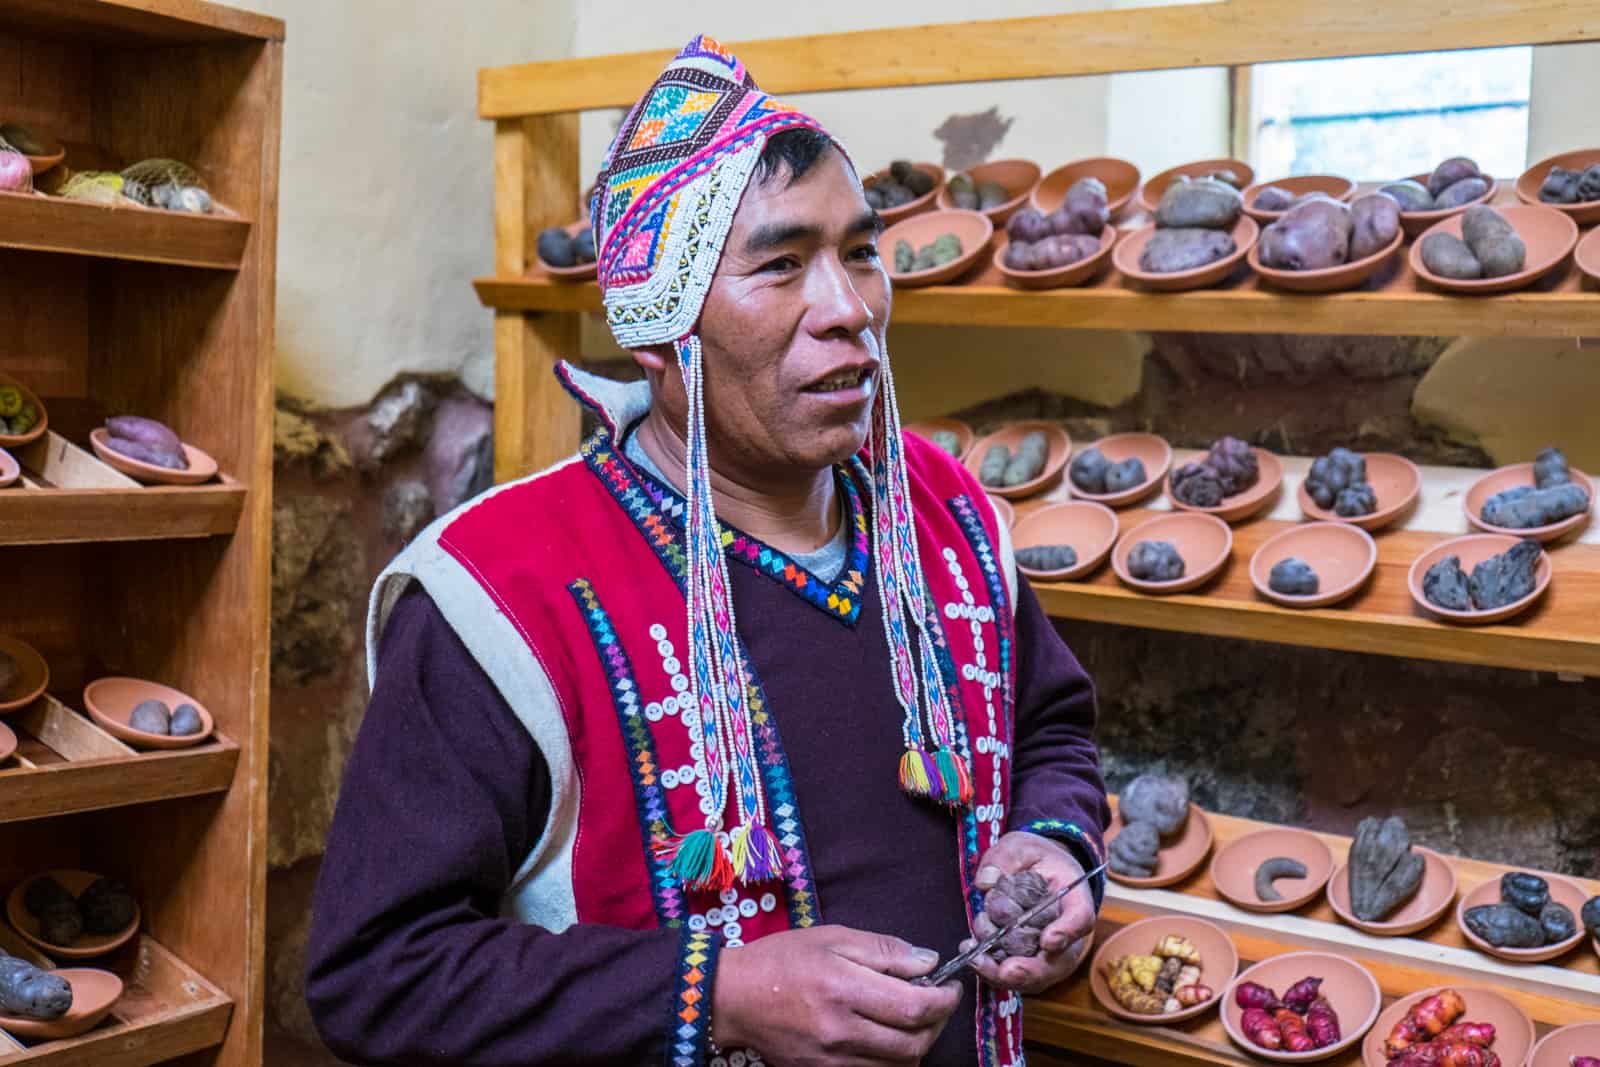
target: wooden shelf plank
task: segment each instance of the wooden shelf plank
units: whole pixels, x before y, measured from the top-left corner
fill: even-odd
[[[245,39],[284,40],[285,24],[279,19],[200,0],[9,0],[0,11],[0,29],[54,38],[95,40],[122,46],[135,45],[154,46]]]
[[[0,193],[0,247],[224,270],[239,270],[252,226],[249,221],[228,214],[195,215],[129,206],[115,207],[37,194]]]

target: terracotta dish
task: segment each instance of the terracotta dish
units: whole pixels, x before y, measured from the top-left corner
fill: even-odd
[[[1041,169],[1038,164],[1027,160],[1013,159],[983,163],[966,171],[975,185],[987,182],[994,182],[1004,187],[1009,195],[1008,200],[1000,206],[982,211],[999,228],[1018,210],[1027,203],[1041,176]],[[937,207],[948,210],[957,208],[950,196],[947,181],[940,185],[936,199]]]
[[[1275,913],[1297,910],[1320,895],[1333,871],[1334,861],[1328,846],[1317,836],[1307,831],[1289,827],[1276,827],[1254,832],[1230,842],[1216,853],[1211,864],[1210,875],[1219,894],[1236,906],[1252,912]],[[1257,870],[1264,861],[1279,857],[1296,860],[1306,867],[1306,877],[1277,879],[1273,886],[1284,899],[1264,902],[1257,895],[1255,885]]]
[[[1197,918],[1173,915],[1149,918],[1126,925],[1104,941],[1095,955],[1091,971],[1091,990],[1102,1008],[1115,1017],[1140,1024],[1165,1025],[1196,1017],[1215,1009],[1222,992],[1231,984],[1239,963],[1237,950],[1226,933],[1214,924]],[[1155,1014],[1140,1014],[1124,1008],[1113,995],[1104,972],[1115,959],[1131,955],[1148,955],[1168,934],[1184,937],[1196,947],[1201,957],[1201,983],[1219,994],[1210,1000],[1175,1012]]]
[[[1225,1030],[1233,1041],[1252,1055],[1279,1062],[1309,1062],[1331,1058],[1350,1048],[1372,1029],[1382,1005],[1382,995],[1376,979],[1365,967],[1343,956],[1319,952],[1295,952],[1269,958],[1242,971],[1226,991],[1222,999],[1221,1017]],[[1243,1012],[1237,1002],[1235,991],[1244,982],[1253,982],[1282,993],[1307,976],[1323,978],[1318,992],[1328,1000],[1339,1019],[1341,1040],[1327,1047],[1300,1053],[1266,1049],[1254,1044],[1244,1035],[1241,1024]]]
[[[1449,292],[1477,295],[1507,292],[1526,287],[1560,266],[1574,249],[1578,236],[1578,225],[1568,216],[1546,205],[1511,205],[1498,207],[1499,211],[1513,227],[1526,245],[1525,269],[1503,277],[1472,279],[1451,279],[1434,274],[1422,262],[1421,245],[1428,233],[1441,232],[1461,238],[1463,218],[1458,214],[1445,219],[1429,229],[1412,247],[1409,253],[1409,264],[1418,276],[1432,285]]]
[[[43,435],[48,428],[48,411],[39,398],[28,386],[10,375],[0,372],[0,384],[10,385],[17,388],[27,402],[31,402],[39,413],[38,422],[27,433],[16,435],[0,433],[0,448],[14,448],[30,443]]]
[[[1030,198],[1033,207],[1046,214],[1054,212],[1064,203],[1066,192],[1079,178],[1096,177],[1106,186],[1110,219],[1114,221],[1125,211],[1140,186],[1140,171],[1132,162],[1110,157],[1094,157],[1069,163],[1056,168],[1044,176],[1036,186]]]
[[[1348,178],[1332,175],[1307,175],[1284,178],[1269,182],[1259,182],[1246,189],[1243,193],[1244,211],[1263,225],[1275,221],[1283,216],[1287,210],[1273,211],[1256,208],[1253,203],[1263,190],[1274,187],[1281,189],[1295,197],[1316,193],[1321,193],[1341,202],[1349,202],[1356,189],[1356,183]]]
[[[1257,550],[1250,561],[1250,575],[1254,586],[1263,597],[1289,607],[1316,608],[1332,605],[1353,595],[1374,571],[1377,555],[1376,544],[1367,531],[1345,523],[1318,522],[1293,526],[1267,540]],[[1283,594],[1271,589],[1269,582],[1271,570],[1279,561],[1295,556],[1305,561],[1319,577],[1319,590],[1308,595]]]
[[[0,715],[19,710],[30,705],[41,696],[48,684],[50,676],[48,664],[32,646],[14,637],[0,635],[0,649],[12,656],[17,663],[19,674],[17,681],[7,690],[0,694]]]
[[[32,174],[38,175],[57,166],[65,160],[66,149],[59,141],[35,128],[30,127],[29,131],[40,145],[46,149],[44,153],[37,155],[22,153],[29,161]]]
[[[541,269],[553,278],[565,281],[580,281],[594,279],[597,275],[597,262],[593,262],[566,267],[554,266],[539,258],[538,262]],[[563,228],[569,237],[576,237],[579,232],[591,224],[585,219],[566,224]]]
[[[1237,522],[1262,510],[1274,497],[1282,483],[1283,471],[1281,460],[1273,453],[1259,448],[1251,448],[1258,462],[1258,479],[1255,485],[1243,492],[1225,498],[1216,506],[1204,508],[1182,503],[1172,494],[1172,472],[1166,478],[1166,494],[1173,507],[1182,511],[1215,516],[1227,522]],[[1203,458],[1203,453],[1195,459]]]
[[[27,879],[15,887],[6,902],[7,919],[22,937],[51,957],[71,959],[87,959],[105,955],[124,945],[134,937],[139,927],[141,913],[136,903],[134,918],[127,927],[117,933],[106,935],[83,934],[74,946],[55,945],[41,938],[39,920],[27,910],[24,900],[28,886],[39,877],[51,876],[67,891],[76,897],[102,876],[84,871],[65,869],[48,871]]]
[[[1138,486],[1115,493],[1088,493],[1072,484],[1069,469],[1067,482],[1073,496],[1113,507],[1127,506],[1147,496],[1158,488],[1170,469],[1172,458],[1172,447],[1164,438],[1154,434],[1137,432],[1110,435],[1097,441],[1092,445],[1113,464],[1137,457],[1144,466],[1147,476],[1146,480]]]
[[[118,471],[144,483],[179,485],[197,485],[215,478],[219,470],[216,461],[206,453],[193,445],[183,442],[183,448],[190,466],[185,470],[175,470],[144,462],[122,454],[111,447],[109,432],[103,427],[91,430],[90,439],[91,447],[98,458]]]
[[[21,474],[20,465],[10,453],[0,448],[0,488],[8,487],[15,483]]]
[[[1482,508],[1489,498],[1508,489],[1535,484],[1532,463],[1519,463],[1500,468],[1481,477],[1471,485],[1463,498],[1463,507],[1469,524],[1485,532],[1533,539],[1547,544],[1587,524],[1594,506],[1595,485],[1591,477],[1576,469],[1569,469],[1571,480],[1585,489],[1590,495],[1590,509],[1553,524],[1521,530],[1495,526],[1484,521],[1481,517]]]
[[[1600,161],[1600,149],[1590,148],[1566,152],[1543,160],[1531,166],[1516,180],[1515,191],[1518,198],[1525,203],[1551,207],[1568,215],[1580,226],[1590,226],[1600,222],[1600,200],[1568,204],[1545,203],[1539,199],[1538,193],[1546,177],[1554,166],[1558,165],[1570,170],[1581,172]]]
[[[1108,225],[1101,232],[1099,250],[1079,261],[1059,267],[1042,270],[1020,271],[1007,266],[1002,259],[1010,241],[1001,242],[994,252],[993,263],[997,271],[1012,285],[1018,288],[1036,290],[1070,287],[1085,283],[1101,271],[1108,262],[1118,238],[1118,232],[1115,227]]]
[[[1416,894],[1405,904],[1384,920],[1369,922],[1357,918],[1352,911],[1349,883],[1349,865],[1341,865],[1329,879],[1326,894],[1330,906],[1339,918],[1348,925],[1371,935],[1383,937],[1406,936],[1426,929],[1448,912],[1457,892],[1457,877],[1453,865],[1431,850],[1413,844],[1413,850],[1424,858],[1425,866],[1422,882]]]
[[[1153,214],[1169,185],[1181,175],[1194,179],[1202,178],[1220,170],[1231,170],[1239,179],[1241,192],[1255,184],[1255,173],[1252,167],[1243,161],[1231,159],[1213,159],[1193,162],[1163,171],[1146,181],[1139,194],[1139,204],[1144,210]]]
[[[1494,1025],[1496,1036],[1492,1049],[1504,1067],[1514,1067],[1524,1063],[1534,1042],[1535,1030],[1531,1019],[1504,994],[1482,987],[1458,984],[1426,989],[1394,1001],[1381,1012],[1367,1033],[1362,1045],[1364,1067],[1386,1067],[1389,1058],[1384,1054],[1384,1044],[1394,1028],[1416,1004],[1446,989],[1453,989],[1460,994],[1467,1008],[1460,1020]]]
[[[1011,502],[1002,497],[991,494],[986,494],[999,519],[1003,522],[1008,530],[1014,528],[1016,521],[1015,510]]]
[[[985,257],[994,232],[994,225],[984,214],[973,211],[951,210],[937,210],[918,214],[890,226],[879,239],[880,254],[884,256],[890,279],[896,287],[909,288],[943,284],[957,279]],[[896,242],[906,240],[915,251],[933,242],[942,235],[953,233],[961,243],[962,252],[957,258],[941,266],[901,274],[892,268]]]
[[[55,1020],[45,1021],[16,1017],[0,1014],[0,1030],[31,1041],[50,1041],[77,1036],[95,1027],[107,1016],[123,992],[124,986],[121,978],[108,971],[84,968],[67,968],[47,972],[65,979],[72,988],[73,1002],[67,1013]]]
[[[1397,232],[1394,238],[1381,250],[1361,259],[1328,268],[1297,271],[1268,267],[1260,260],[1260,242],[1251,248],[1247,258],[1250,266],[1258,276],[1274,287],[1291,291],[1314,293],[1340,291],[1357,288],[1389,265],[1399,252],[1404,240],[1404,232]]]
[[[1575,261],[1580,270],[1595,284],[1600,285],[1600,226],[1589,232],[1577,245],[1575,251]]]
[[[209,739],[214,729],[214,718],[205,706],[185,693],[161,684],[128,677],[110,676],[93,681],[85,687],[83,695],[85,706],[93,720],[120,740],[136,747],[151,749],[175,749],[189,747]],[[129,716],[138,704],[151,699],[165,703],[170,712],[185,703],[193,705],[199,713],[202,725],[200,733],[184,736],[166,736],[134,729],[128,725]]]
[[[933,208],[937,197],[945,182],[945,171],[941,165],[930,163],[913,163],[913,168],[928,173],[934,180],[933,188],[926,193],[907,203],[894,208],[884,209],[878,212],[885,224],[891,226],[903,220]],[[890,177],[890,168],[886,167],[867,178],[864,184],[869,186],[874,182]]]
[[[1452,539],[1436,545],[1418,557],[1408,572],[1408,584],[1412,597],[1419,607],[1443,620],[1469,624],[1485,624],[1506,620],[1528,609],[1548,588],[1553,572],[1548,553],[1542,553],[1536,572],[1535,590],[1524,598],[1496,609],[1463,611],[1446,609],[1430,603],[1423,595],[1422,580],[1428,569],[1449,555],[1458,555],[1462,569],[1469,575],[1479,562],[1509,549],[1522,538],[1497,534],[1480,533]]]
[[[1157,230],[1153,224],[1124,235],[1113,250],[1113,262],[1126,278],[1150,290],[1163,292],[1182,291],[1207,287],[1225,281],[1248,255],[1259,235],[1259,226],[1253,219],[1242,215],[1231,230],[1236,246],[1235,252],[1206,265],[1189,270],[1166,273],[1147,272],[1139,267],[1140,255]]]
[[[1021,499],[1037,494],[1052,485],[1061,475],[1072,452],[1072,443],[1068,434],[1058,423],[1039,420],[1011,423],[977,441],[968,452],[963,462],[975,479],[979,475],[984,455],[990,446],[1001,443],[1014,451],[1026,435],[1035,431],[1044,432],[1050,441],[1044,470],[1032,480],[1015,486],[983,486],[988,493],[1011,500]]]
[[[1389,525],[1404,515],[1420,495],[1421,477],[1417,466],[1405,457],[1388,453],[1363,453],[1368,479],[1377,501],[1377,510],[1370,514],[1352,517],[1341,517],[1331,510],[1321,509],[1311,497],[1302,478],[1297,493],[1298,505],[1307,517],[1317,521],[1350,524],[1370,532]]]
[[[971,426],[961,420],[945,417],[938,417],[923,420],[904,426],[903,430],[916,434],[932,443],[933,434],[943,431],[954,433],[958,439],[959,460],[963,459],[970,449],[976,436]]]
[[[1551,1031],[1533,1047],[1527,1067],[1569,1067],[1573,1057],[1583,1055],[1600,1058],[1600,1022],[1589,1022],[1568,1025]]]
[[[14,732],[2,722],[0,722],[0,764],[2,764],[14,754],[17,748],[18,740]]]
[[[1464,213],[1467,208],[1476,204],[1490,202],[1498,190],[1498,182],[1489,178],[1489,190],[1476,199],[1451,208],[1436,210],[1411,212],[1401,211],[1400,216],[1402,230],[1408,238],[1417,237],[1444,219]],[[1408,178],[1426,186],[1429,178],[1429,174],[1416,174]]]
[[[1493,879],[1477,886],[1462,896],[1456,907],[1456,922],[1463,936],[1473,947],[1486,954],[1515,963],[1535,963],[1549,961],[1566,954],[1579,945],[1587,935],[1580,921],[1574,934],[1561,942],[1536,948],[1507,948],[1495,946],[1479,937],[1468,928],[1465,921],[1466,911],[1477,906],[1501,903],[1499,879]],[[1565,905],[1576,919],[1588,897],[1579,885],[1561,876],[1540,872],[1539,876],[1548,881],[1551,900]]]
[[[1182,830],[1174,840],[1161,842],[1155,874],[1147,878],[1128,876],[1108,870],[1108,876],[1114,881],[1136,888],[1159,888],[1174,885],[1192,876],[1204,863],[1213,843],[1213,830],[1207,815],[1198,805],[1191,803],[1188,817]],[[1107,845],[1121,832],[1123,825],[1117,806],[1113,801],[1113,818],[1103,837]]]
[[[1118,526],[1115,514],[1103,505],[1081,500],[1044,507],[1027,515],[1017,522],[1013,531],[1013,544],[1015,549],[1044,545],[1071,545],[1079,559],[1073,567],[1050,571],[1037,570],[1018,562],[1018,569],[1030,578],[1046,581],[1070,581],[1083,577],[1097,569],[1109,554],[1116,539]]]
[[[1202,586],[1223,569],[1228,561],[1233,542],[1232,531],[1226,522],[1214,516],[1190,512],[1177,512],[1151,518],[1125,533],[1112,552],[1113,567],[1118,577],[1129,586],[1143,592],[1165,594],[1185,592]],[[1185,562],[1185,576],[1169,581],[1148,581],[1134,578],[1128,570],[1127,559],[1134,546],[1146,540],[1171,542]]]

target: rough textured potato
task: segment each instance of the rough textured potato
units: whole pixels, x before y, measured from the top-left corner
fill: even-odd
[[[1296,199],[1294,195],[1281,187],[1269,186],[1258,193],[1254,199],[1252,205],[1256,210],[1277,212],[1286,210],[1293,205]]]
[[[1269,267],[1295,271],[1323,269],[1343,264],[1348,259],[1352,228],[1351,212],[1345,205],[1326,198],[1314,198],[1297,204],[1264,231],[1261,238],[1261,260]]]
[[[1428,192],[1436,198],[1449,187],[1463,180],[1476,177],[1481,173],[1475,161],[1465,157],[1452,157],[1439,164],[1430,175],[1427,182]]]
[[[1515,273],[1523,269],[1526,258],[1526,247],[1514,227],[1499,211],[1486,205],[1474,205],[1465,212],[1463,219],[1463,235],[1466,243],[1480,263],[1485,277],[1499,277]]]
[[[170,722],[170,732],[172,736],[188,736],[200,733],[203,728],[203,722],[198,711],[193,705],[185,703],[174,710]]]
[[[1156,582],[1171,581],[1181,578],[1185,572],[1185,562],[1174,545],[1165,541],[1143,540],[1134,545],[1127,558],[1128,573],[1136,579]]]
[[[1450,555],[1432,565],[1424,575],[1423,584],[1424,597],[1432,604],[1449,610],[1466,611],[1472,608],[1467,575],[1463,570],[1458,556]]]
[[[1579,181],[1577,189],[1577,200],[1586,201],[1600,200],[1600,163],[1588,167],[1583,173]]]
[[[1582,172],[1567,169],[1557,165],[1549,171],[1541,185],[1538,196],[1541,201],[1547,203],[1570,204],[1579,201],[1579,188]]]
[[[1225,230],[1233,226],[1242,211],[1242,198],[1238,190],[1221,182],[1209,179],[1172,184],[1162,196],[1156,215],[1157,225],[1163,228],[1204,228]]]
[[[81,938],[84,930],[83,918],[75,903],[68,905],[54,908],[39,916],[41,938],[50,944],[64,946],[72,946]]]
[[[1484,178],[1472,177],[1455,183],[1439,194],[1435,199],[1435,209],[1442,210],[1460,206],[1480,198],[1489,191],[1489,184]]]
[[[1149,823],[1162,838],[1170,838],[1178,834],[1186,824],[1189,813],[1190,793],[1187,781],[1182,776],[1153,773],[1139,775],[1121,791],[1119,811],[1125,823]],[[1165,542],[1141,542],[1159,544]]]
[[[1141,252],[1139,263],[1141,269],[1153,273],[1173,273],[1202,267],[1232,254],[1237,247],[1230,233],[1221,230],[1197,228],[1158,229]]]
[[[1007,445],[996,443],[988,448],[981,462],[979,477],[980,483],[986,486],[997,486],[1002,484],[1002,479],[1011,459],[1011,452]]]
[[[1358,198],[1350,205],[1352,229],[1348,259],[1352,262],[1374,255],[1388,245],[1400,231],[1399,205],[1389,196],[1370,194]]]
[[[1379,194],[1388,196],[1397,202],[1401,211],[1408,212],[1428,211],[1434,209],[1434,197],[1424,186],[1413,180],[1405,180],[1380,187]]]
[[[157,700],[145,700],[135,707],[129,717],[129,726],[134,729],[153,734],[165,736],[170,734],[170,712],[165,704]]]
[[[1108,846],[1108,852],[1111,870],[1126,877],[1152,877],[1158,865],[1160,841],[1159,832],[1149,823],[1134,822],[1126,824]]]
[[[1069,476],[1074,486],[1086,493],[1101,494],[1106,493],[1106,475],[1111,465],[1109,460],[1095,447],[1091,447],[1074,456],[1069,467]]]
[[[0,953],[0,1012],[17,1017],[46,1021],[58,1019],[70,1010],[73,1000],[71,986],[64,978],[43,971],[26,961]]]
[[[1113,465],[1106,471],[1105,480],[1106,491],[1112,493],[1123,492],[1140,486],[1147,480],[1148,476],[1145,466],[1138,457],[1130,457]]]
[[[1424,238],[1421,244],[1421,256],[1428,269],[1439,276],[1455,279],[1474,279],[1483,277],[1483,268],[1470,248],[1461,239],[1446,233],[1433,233]]]
[[[1062,210],[1065,214],[1065,222],[1069,228],[1063,232],[1098,236],[1109,220],[1108,198],[1106,187],[1098,178],[1088,177],[1078,180],[1068,189]]]
[[[1284,595],[1313,595],[1319,590],[1319,579],[1313,568],[1303,560],[1297,557],[1289,557],[1277,562],[1271,569],[1269,576],[1269,587],[1274,591]]]
[[[553,227],[543,230],[538,237],[536,247],[538,258],[550,266],[561,267],[571,267],[577,262],[575,254],[573,238],[561,227]]]
[[[596,259],[596,253],[592,228],[586,225],[573,237],[573,250],[576,261],[580,264],[594,263]]]
[[[1058,234],[1034,244],[1032,255],[1035,269],[1051,269],[1066,266],[1091,256],[1100,249],[1100,237],[1083,234]]]
[[[1009,269],[1020,271],[1030,271],[1038,269],[1036,250],[1040,247],[1038,242],[1012,242],[1006,249],[1002,256],[1002,262]]]
[[[65,906],[75,906],[75,901],[70,892],[51,876],[42,876],[29,883],[24,895],[24,906],[30,914],[41,916],[47,912]]]
[[[1007,223],[1007,233],[1013,243],[1024,242],[1030,243],[1041,240],[1051,235],[1052,231],[1049,219],[1045,214],[1032,207],[1026,207],[1015,213]]]
[[[137,909],[133,896],[126,886],[112,879],[100,878],[85,889],[76,902],[83,917],[84,929],[91,934],[106,935],[118,933],[134,921]]]
[[[1021,547],[1015,550],[1015,559],[1022,566],[1037,571],[1051,571],[1062,570],[1075,566],[1078,560],[1075,550],[1069,545],[1057,544]]]

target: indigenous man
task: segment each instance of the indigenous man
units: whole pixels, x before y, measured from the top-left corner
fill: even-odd
[[[1107,809],[1093,744],[1093,687],[1015,571],[1007,533],[976,481],[939,450],[901,432],[885,338],[892,297],[876,244],[881,225],[847,156],[812,120],[764,94],[724,47],[704,36],[689,43],[627,117],[607,157],[591,207],[608,324],[649,381],[619,386],[563,365],[557,373],[596,424],[576,458],[487,494],[433,524],[377,581],[368,628],[373,699],[349,764],[317,891],[307,988],[315,1020],[336,1053],[366,1064],[878,1064],[1001,1065],[1022,1063],[1020,997],[1066,975],[1104,889],[1099,877],[1069,897],[1035,957],[990,961],[940,988],[912,984],[966,939],[985,892],[1003,874],[1031,868],[1057,888],[1098,864]]]

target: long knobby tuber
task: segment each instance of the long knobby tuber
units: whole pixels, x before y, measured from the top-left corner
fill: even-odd
[[[1509,529],[1527,529],[1549,525],[1589,510],[1590,496],[1579,484],[1568,482],[1550,482],[1546,487],[1518,486],[1493,495],[1484,504],[1481,510],[1482,520],[1491,525]]]
[[[1323,980],[1321,977],[1307,977],[1298,982],[1285,993],[1283,998],[1285,1006],[1291,1010],[1302,1014],[1306,1013],[1313,1002],[1318,998]]]
[[[1276,1050],[1283,1048],[1282,1037],[1274,1015],[1262,1008],[1252,1007],[1244,1010],[1240,1025],[1247,1039],[1261,1048]]]
[[[1309,1005],[1306,1017],[1308,1031],[1315,1042],[1317,1048],[1326,1048],[1338,1043],[1342,1037],[1338,1016],[1327,998],[1318,995]]]
[[[1176,998],[1156,992],[1156,979],[1161,970],[1162,961],[1156,956],[1129,956],[1110,961],[1103,970],[1109,987],[1115,999],[1127,1010],[1142,1014],[1160,1014],[1181,1008]]]
[[[1475,1044],[1486,1049],[1493,1046],[1496,1036],[1496,1029],[1494,1024],[1468,1021],[1454,1023],[1438,1035],[1434,1041],[1441,1044],[1460,1043]]]
[[[58,1019],[70,1010],[73,998],[70,984],[65,979],[41,970],[29,962],[0,953],[0,1012],[16,1017],[45,1021]]]
[[[1265,861],[1258,867],[1254,877],[1254,888],[1258,899],[1264,902],[1276,902],[1284,899],[1273,883],[1279,878],[1306,878],[1307,868],[1300,862],[1288,857],[1273,857]],[[1294,990],[1285,996],[1286,1003],[1294,1008]]]
[[[1288,1008],[1278,1010],[1274,1017],[1279,1029],[1283,1050],[1290,1052],[1304,1052],[1314,1050],[1318,1045],[1308,1032],[1306,1021],[1301,1015]]]
[[[1158,943],[1153,952],[1154,955],[1163,959],[1177,959],[1181,964],[1200,965],[1202,957],[1197,946],[1190,940],[1180,935],[1168,934]]]
[[[1505,551],[1482,561],[1474,567],[1468,582],[1469,593],[1474,605],[1481,610],[1489,610],[1510,604],[1530,595],[1537,586],[1537,566],[1543,554],[1541,546],[1533,540],[1522,540]]]
[[[1241,1009],[1261,1009],[1268,1012],[1274,1012],[1284,1005],[1273,990],[1258,983],[1246,981],[1239,984],[1235,990],[1235,1000]]]
[[[1024,547],[1016,549],[1015,558],[1018,564],[1027,569],[1043,572],[1065,570],[1076,565],[1078,558],[1074,548],[1069,545],[1050,544]]]
[[[1385,1051],[1388,1056],[1395,1057],[1415,1045],[1430,1041],[1462,1016],[1467,1008],[1460,993],[1453,989],[1446,989],[1417,1002],[1393,1028],[1385,1043]]]

